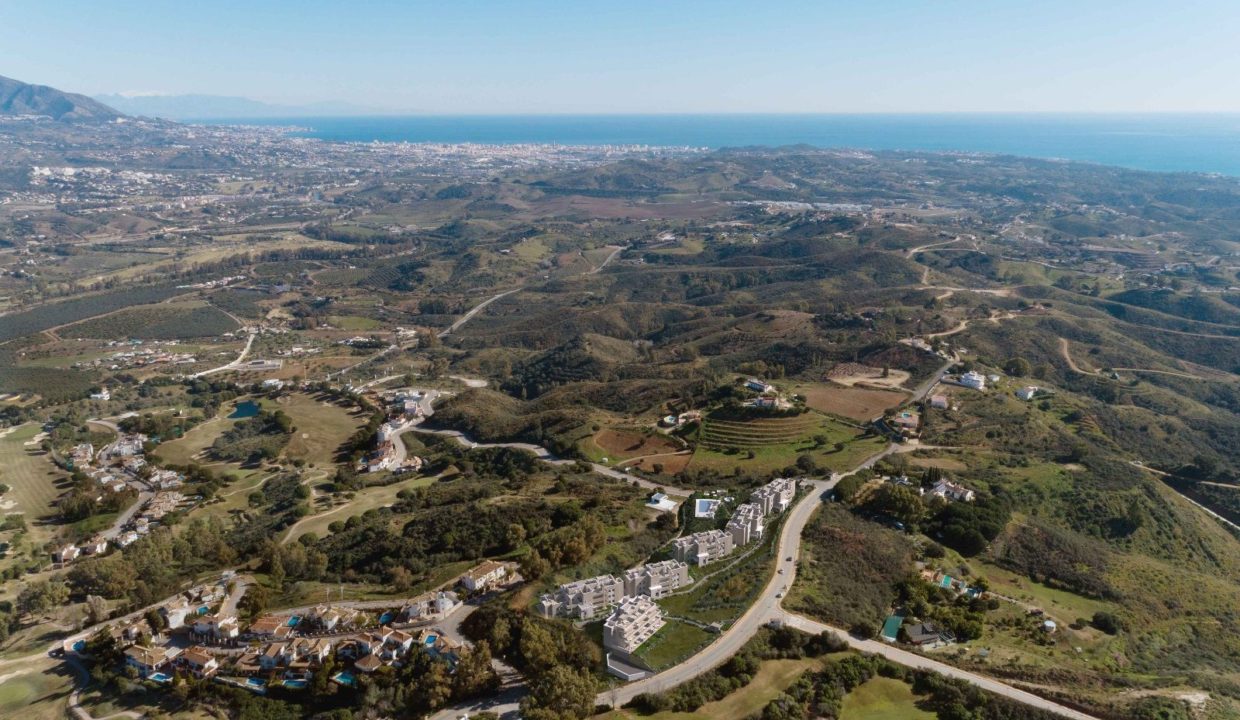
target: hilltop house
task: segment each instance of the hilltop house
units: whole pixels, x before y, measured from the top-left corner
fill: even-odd
[[[980,373],[973,371],[969,371],[959,376],[959,384],[977,390],[984,390],[986,386],[986,377]]]
[[[462,575],[460,579],[461,584],[469,591],[485,591],[499,584],[508,574],[509,568],[507,564],[491,560],[486,560]]]
[[[941,480],[928,492],[932,496],[943,497],[949,500],[957,501],[972,502],[975,498],[975,492],[961,485],[945,480]]]

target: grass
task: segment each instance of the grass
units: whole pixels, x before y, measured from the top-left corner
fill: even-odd
[[[432,477],[412,477],[412,478],[383,486],[366,488],[357,492],[353,499],[323,512],[304,518],[291,528],[284,539],[291,540],[311,532],[321,537],[329,534],[329,525],[336,520],[344,521],[353,515],[360,515],[369,510],[393,504],[399,492],[403,490],[431,486],[436,480]]]
[[[676,665],[691,656],[718,636],[694,626],[674,620],[668,620],[665,626],[638,649],[637,654],[655,670],[660,670]]]
[[[264,402],[264,407],[280,409],[291,418],[296,429],[284,451],[284,456],[293,459],[299,459],[316,466],[329,464],[335,461],[338,449],[364,422],[365,418],[356,412],[307,394],[297,393],[280,398],[276,403]]]
[[[0,670],[0,717],[20,717],[24,720],[59,720],[67,715],[67,699],[72,687],[72,679],[66,667],[53,665],[47,661],[38,661],[35,666],[25,665],[14,674]]]
[[[327,319],[332,325],[342,330],[355,331],[370,331],[379,329],[383,327],[383,323],[375,319],[362,316],[350,315],[344,316],[331,316]]]
[[[3,560],[6,564],[20,558],[27,547],[31,552],[40,552],[42,546],[52,537],[52,529],[39,521],[55,514],[54,504],[61,492],[56,483],[66,478],[66,474],[54,466],[47,455],[36,444],[27,446],[41,431],[37,424],[30,423],[19,426],[0,440],[0,481],[10,486],[12,490],[0,498],[0,516],[8,514],[21,514],[25,517],[28,530],[24,536],[24,542],[14,542],[14,533],[6,533],[5,541],[14,543]]]
[[[822,659],[797,659],[793,660],[770,660],[764,662],[749,684],[717,701],[707,703],[692,713],[674,712],[663,712],[648,716],[640,715],[628,710],[621,709],[599,716],[601,720],[710,720],[752,717],[790,686],[804,671],[816,669],[822,666]]]
[[[231,428],[235,421],[227,419],[226,415],[231,412],[231,404],[220,409],[220,415],[215,418],[199,424],[188,431],[180,438],[160,444],[155,453],[165,464],[186,465],[197,461],[196,456],[211,446],[218,437]]]
[[[917,699],[909,685],[901,681],[889,678],[875,677],[856,688],[844,698],[839,720],[933,720],[938,714],[920,709],[916,706]]]

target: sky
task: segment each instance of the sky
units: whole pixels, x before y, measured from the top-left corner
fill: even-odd
[[[452,0],[399,2],[300,0],[106,0],[0,0],[0,75],[89,95],[122,92],[242,96],[280,104],[334,101],[391,111],[437,114],[963,112],[1240,112],[1240,3],[1235,0],[853,0],[757,1],[700,0]]]

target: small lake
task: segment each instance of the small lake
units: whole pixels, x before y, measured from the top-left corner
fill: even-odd
[[[259,404],[248,400],[236,404],[233,411],[228,417],[228,419],[238,419],[251,418],[257,416],[260,410]]]

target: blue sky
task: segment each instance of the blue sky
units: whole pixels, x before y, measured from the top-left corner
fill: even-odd
[[[1235,0],[1036,0],[895,0],[734,2],[730,0],[563,0],[398,2],[295,0],[210,1],[60,0],[0,0],[0,75],[86,93],[139,92],[239,95],[283,104],[330,100],[424,113],[876,112],[1122,112],[1131,111],[1240,112],[1240,3]]]

